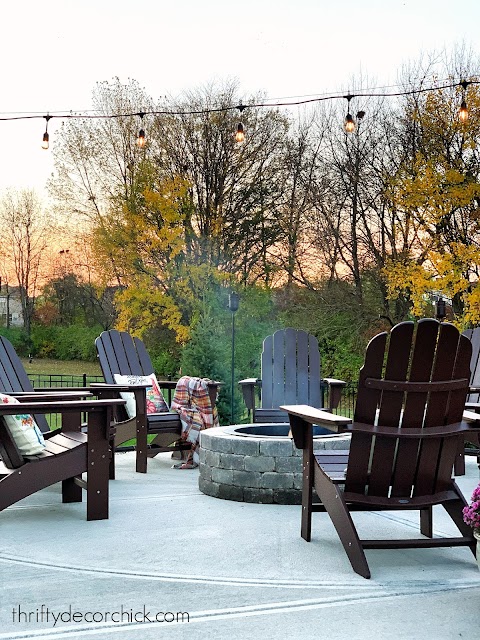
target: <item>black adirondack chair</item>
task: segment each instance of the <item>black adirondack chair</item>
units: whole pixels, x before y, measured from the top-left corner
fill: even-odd
[[[294,440],[297,447],[303,449],[302,535],[305,540],[310,541],[312,511],[326,511],[332,520],[354,570],[365,578],[371,577],[364,550],[371,548],[419,548],[445,546],[467,546],[475,555],[475,542],[472,529],[463,522],[462,509],[467,503],[451,475],[459,443],[471,428],[462,419],[470,378],[471,342],[452,325],[426,319],[419,322],[415,330],[414,323],[405,322],[395,326],[389,334],[381,333],[370,341],[361,371],[353,421],[308,407],[284,406],[289,415]],[[351,511],[406,510],[419,510],[421,539],[360,540],[351,516]],[[328,424],[333,428],[351,433],[350,451],[331,451],[313,454],[312,424]],[[457,537],[433,537],[432,505],[443,505],[462,535]],[[312,504],[313,487],[322,504]]]
[[[345,382],[321,377],[320,356],[317,339],[312,335],[304,331],[287,328],[265,338],[261,358],[261,379],[253,378],[245,379],[239,382],[248,411],[253,413],[253,423],[277,423],[288,422],[288,415],[279,408],[284,404],[305,404],[318,408],[323,408],[324,391],[329,387],[329,409],[337,408]],[[256,407],[255,394],[258,388],[261,393],[261,407]]]
[[[115,406],[124,403],[120,400],[73,400],[60,402],[24,402],[20,404],[0,404],[0,511],[26,497],[57,482],[62,482],[62,499],[64,503],[82,502],[82,488],[87,491],[87,520],[108,519],[108,492],[110,448],[110,442],[112,438],[112,411]],[[42,453],[34,456],[22,456],[3,417],[7,415],[17,414],[22,413],[35,413],[36,417],[49,413],[61,413],[63,418],[61,431],[46,441],[46,447]],[[88,429],[86,434],[80,430],[79,415],[88,415]],[[87,480],[82,480],[82,473],[87,473]]]
[[[129,419],[123,407],[119,410],[116,427],[115,447],[117,448],[130,439],[136,438],[136,471],[145,473],[147,469],[147,458],[162,452],[188,450],[190,445],[181,441],[182,426],[178,413],[173,412],[146,414],[145,403],[145,390],[132,386],[129,390],[136,393],[137,408],[136,417]],[[115,384],[115,374],[145,376],[153,373],[153,366],[144,344],[141,340],[125,332],[111,330],[103,332],[95,341],[99,361],[106,383],[110,385]],[[209,386],[211,403],[215,404],[219,383],[211,382]],[[159,381],[160,387],[168,390],[175,389],[176,383],[172,381]],[[148,445],[148,437],[151,433],[156,436]]]

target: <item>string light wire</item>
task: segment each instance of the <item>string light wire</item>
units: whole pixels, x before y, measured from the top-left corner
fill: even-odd
[[[437,91],[459,87],[463,87],[465,81],[451,83],[394,92],[362,91],[352,94],[350,98],[391,97],[398,97],[422,94],[433,91]],[[332,100],[345,99],[345,95],[341,93],[332,93],[299,100],[283,100],[275,102],[265,101],[242,106],[250,109],[257,108],[285,107],[303,105]],[[107,119],[129,117],[141,115],[138,111],[113,114],[81,113],[71,111],[67,113],[51,113],[49,118],[64,119]],[[193,110],[176,110],[166,109],[143,111],[143,115],[201,115],[211,113],[227,112],[236,110],[239,106],[231,106]],[[16,115],[0,117],[0,121],[9,121],[46,118],[40,114],[22,115]],[[467,85],[480,85],[480,80],[470,80]]]

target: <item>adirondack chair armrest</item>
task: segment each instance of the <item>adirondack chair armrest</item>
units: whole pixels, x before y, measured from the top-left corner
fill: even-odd
[[[73,386],[62,387],[58,386],[48,387],[34,387],[35,393],[76,393],[79,395],[83,392],[88,393],[92,393],[92,388],[95,383],[91,383],[93,384],[85,387]],[[20,392],[23,393],[32,393],[30,392]]]
[[[80,391],[75,391],[71,391],[47,392],[43,393],[42,391],[28,392],[29,391],[9,393],[7,394],[15,398],[22,402],[51,402],[84,398],[90,397],[94,396],[92,392]]]
[[[480,411],[480,403],[466,403],[466,408],[463,413],[463,420],[469,423],[476,423],[480,422],[480,413],[477,413],[477,411]]]
[[[306,437],[307,425],[322,425],[328,427],[328,429],[334,432],[344,432],[347,426],[351,424],[351,419],[346,417],[334,414],[306,405],[282,405],[280,408],[288,413],[289,417],[292,435],[297,448],[302,449],[306,447]]]
[[[322,383],[327,385],[329,390],[329,404],[328,408],[330,411],[337,408],[339,404],[341,397],[342,390],[346,386],[346,382],[338,379],[328,378],[323,378]]]
[[[346,427],[346,431],[351,433],[356,432],[367,433],[373,435],[380,435],[383,437],[414,439],[436,438],[444,436],[448,436],[458,434],[462,434],[472,430],[468,423],[464,420],[460,422],[439,426],[424,428],[412,428],[390,427],[354,422],[350,425]]]
[[[21,403],[22,412],[34,414],[44,414],[59,413],[63,415],[73,414],[78,415],[106,406],[111,406],[114,408],[126,403],[123,399],[103,400],[75,400],[44,402],[27,402]],[[15,404],[0,404],[0,416],[9,415],[17,415],[19,411],[19,405]],[[105,424],[105,438],[112,438],[111,430],[112,428],[110,424]]]
[[[210,381],[207,385],[208,387],[210,400],[212,407],[213,408],[216,404],[217,399],[218,397],[219,389],[223,382],[217,381]]]
[[[238,384],[240,385],[242,392],[243,397],[247,410],[252,411],[255,409],[255,388],[261,388],[261,380],[257,378],[242,379]]]

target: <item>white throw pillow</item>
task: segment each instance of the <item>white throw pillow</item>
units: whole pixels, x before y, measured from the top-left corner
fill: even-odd
[[[45,446],[45,442],[42,433],[32,415],[26,414],[19,414],[17,415],[4,415],[3,417],[8,428],[20,452],[23,456],[36,455],[43,452]],[[4,404],[21,404],[18,399],[11,396],[0,393],[0,402]]]
[[[113,374],[116,384],[133,386],[140,385],[149,385],[146,390],[147,414],[168,412],[168,407],[161,392],[156,376],[154,373],[147,376]],[[136,413],[135,395],[131,392],[121,392],[120,395],[126,402],[126,407],[127,415],[131,418],[135,417]]]

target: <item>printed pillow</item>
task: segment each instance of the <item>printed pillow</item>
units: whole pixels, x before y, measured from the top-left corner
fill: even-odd
[[[4,415],[3,417],[8,428],[20,452],[24,456],[36,455],[43,452],[45,446],[45,442],[42,434],[32,415],[24,414],[16,415]],[[0,402],[4,404],[21,404],[17,398],[0,393]]]
[[[161,392],[156,376],[154,373],[147,376],[114,374],[115,383],[133,386],[138,385],[149,385],[146,389],[146,396],[147,414],[168,412],[169,410]],[[120,395],[126,402],[126,407],[127,415],[131,418],[135,417],[136,413],[135,395],[131,392],[121,392]]]

